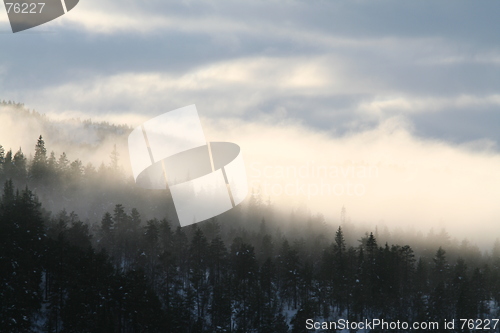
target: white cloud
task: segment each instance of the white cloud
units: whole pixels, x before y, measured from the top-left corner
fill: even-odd
[[[362,114],[364,113],[376,116],[380,118],[386,118],[395,114],[404,114],[421,113],[438,112],[444,110],[456,109],[493,107],[494,108],[500,106],[500,94],[493,94],[480,96],[467,94],[448,97],[407,96],[395,96],[391,97],[377,96],[374,100],[360,103],[357,111]]]
[[[265,107],[266,103],[277,101],[279,107],[284,108],[288,100],[302,99],[303,117],[311,119],[318,117],[325,119],[339,111],[350,113],[357,119],[380,121],[398,115],[411,115],[423,113],[435,113],[443,110],[489,108],[497,108],[500,104],[500,94],[464,94],[445,96],[415,95],[403,92],[392,92],[369,77],[360,77],[354,72],[350,63],[341,58],[319,55],[314,57],[297,56],[285,57],[266,57],[262,56],[234,59],[213,63],[195,68],[181,75],[164,72],[128,72],[106,76],[95,76],[54,86],[48,86],[40,90],[24,91],[19,100],[26,100],[26,95],[31,105],[42,105],[45,113],[79,112],[95,118],[105,114],[133,114],[141,110],[152,115],[177,107],[194,103],[202,105],[207,114],[221,116],[247,116],[272,112],[273,108]],[[344,95],[363,96],[346,109],[342,110],[333,105],[327,106],[319,104],[313,100]]]
[[[134,112],[146,108],[150,110],[154,108],[203,102],[204,107],[212,113],[221,114],[229,114],[253,112],[258,105],[272,98],[286,98],[286,96],[327,96],[334,90],[348,92],[353,88],[349,85],[345,85],[346,79],[340,68],[340,62],[336,64],[330,59],[321,56],[312,58],[299,57],[281,58],[261,57],[238,59],[216,63],[201,67],[179,76],[167,73],[124,73],[108,76],[98,76],[78,82],[71,82],[52,87],[47,87],[40,91],[24,92],[29,98],[32,104],[42,105],[47,112],[54,110],[58,112],[69,111],[100,113],[109,106],[119,113]]]
[[[242,148],[250,179],[260,189],[264,200],[269,195],[272,201],[289,208],[305,201],[313,212],[322,212],[330,221],[337,220],[340,209],[344,204],[355,222],[364,222],[374,225],[383,219],[388,226],[407,228],[414,227],[425,232],[433,227],[438,229],[444,226],[455,237],[492,242],[497,235],[500,210],[497,200],[500,194],[500,154],[488,150],[488,145],[476,143],[469,146],[457,146],[438,141],[418,139],[411,134],[406,123],[397,117],[386,121],[377,128],[343,137],[335,137],[295,124],[274,119],[266,123],[258,122],[246,123],[235,120],[212,121],[206,120],[206,134],[211,140],[237,142]],[[481,146],[482,151],[474,150]]]
[[[108,2],[88,0],[80,3],[76,9],[70,12],[59,24],[81,28],[90,33],[101,34],[128,33],[156,33],[160,31],[174,31],[204,33],[245,32],[253,30],[250,26],[240,20],[209,13],[200,13],[195,10],[179,10],[183,5],[178,6],[161,2]],[[198,6],[204,6],[201,2]]]

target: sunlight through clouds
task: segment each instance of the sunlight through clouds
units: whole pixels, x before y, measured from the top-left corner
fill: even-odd
[[[477,218],[489,233],[500,216],[495,200],[498,196],[499,104],[499,22],[496,16],[500,3],[475,4],[457,1],[434,3],[387,1],[381,4],[365,1],[243,1],[222,3],[210,1],[111,1],[83,0],[74,11],[47,25],[43,33],[26,34],[14,39],[2,34],[2,49],[17,52],[0,52],[0,98],[14,100],[55,118],[74,118],[104,120],[136,126],[150,117],[187,105],[196,104],[213,137],[241,143],[250,163],[260,163],[258,168],[286,166],[312,168],[334,166],[341,172],[368,165],[378,167],[378,176],[362,179],[339,176],[326,184],[323,190],[348,190],[349,184],[364,185],[364,196],[295,195],[290,199],[276,194],[275,201],[284,200],[284,204],[307,202],[314,211],[337,215],[342,203],[348,207],[356,220],[371,223],[384,220],[396,227],[402,221],[426,227],[441,223],[463,235],[468,234],[468,222]],[[321,177],[310,177],[288,187],[300,193],[301,182],[321,186]],[[294,178],[289,174],[270,181],[282,190]],[[453,7],[453,15],[441,15],[436,20],[436,13],[447,13]],[[0,15],[0,23],[7,26],[6,15]],[[322,191],[320,186],[310,191]]]
[[[208,121],[207,135],[212,140],[237,140],[245,153],[250,182],[259,193],[284,207],[303,202],[314,212],[320,212],[330,219],[335,219],[343,204],[351,211],[354,220],[374,225],[382,221],[391,228],[413,228],[426,232],[434,226],[445,227],[455,237],[478,241],[484,236],[491,243],[496,236],[500,211],[497,200],[500,194],[500,154],[493,151],[448,144],[442,141],[421,139],[414,136],[410,125],[400,118],[391,118],[382,123],[378,128],[341,137],[336,137],[276,118],[274,121],[245,123],[238,121]]]

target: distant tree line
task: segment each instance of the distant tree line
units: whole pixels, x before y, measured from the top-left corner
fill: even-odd
[[[339,227],[331,228],[322,219],[293,213],[287,217],[273,212],[273,206],[252,195],[245,205],[221,217],[183,228],[170,219],[142,218],[142,209],[161,204],[164,196],[149,196],[118,172],[117,152],[111,153],[111,163],[100,168],[85,167],[77,160],[70,162],[64,155],[49,154],[40,135],[33,156],[29,161],[20,150],[15,154],[0,147],[0,174],[4,184],[0,201],[0,331],[13,332],[254,332],[264,333],[306,332],[306,319],[322,320],[379,318],[389,321],[441,321],[456,318],[499,318],[500,288],[500,242],[488,253],[482,253],[467,245],[453,246],[443,236],[442,247],[426,241],[415,246],[384,243],[377,230],[353,240],[343,209]],[[45,200],[76,202],[81,206],[93,207],[101,199],[105,211],[97,218],[80,219],[76,213],[62,210],[54,215],[44,209],[37,195],[44,192]],[[110,203],[108,195],[125,200]]]
[[[97,167],[89,163],[84,164],[81,159],[70,160],[65,152],[57,155],[54,151],[49,151],[41,134],[36,141],[34,155],[27,157],[21,147],[15,152],[11,149],[7,150],[0,144],[0,184],[11,179],[15,187],[20,188],[27,186],[34,191],[46,208],[52,211],[60,211],[64,209],[77,212],[84,220],[99,220],[106,211],[112,210],[117,202],[127,205],[134,205],[154,217],[159,216],[167,216],[173,204],[166,191],[147,191],[136,188],[132,177],[126,177],[121,166],[120,155],[115,146],[110,152],[108,164],[102,163]]]

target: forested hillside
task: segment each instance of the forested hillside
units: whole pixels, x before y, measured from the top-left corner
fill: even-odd
[[[78,159],[70,161],[64,152],[52,152],[41,133],[22,133],[34,136],[35,153],[29,158],[21,151],[0,146],[0,179],[1,183],[0,216],[0,332],[259,332],[263,333],[306,332],[306,320],[329,321],[345,318],[354,321],[376,318],[392,321],[442,321],[457,318],[500,318],[500,241],[490,251],[483,254],[475,245],[450,239],[444,231],[422,235],[411,235],[383,230],[360,230],[350,222],[345,209],[339,212],[339,221],[325,221],[322,217],[291,208],[287,214],[279,211],[263,198],[252,195],[240,206],[214,219],[183,228],[178,225],[170,196],[167,191],[150,191],[136,188],[132,179],[122,171],[120,157],[116,150],[110,151],[107,160],[97,167]]]

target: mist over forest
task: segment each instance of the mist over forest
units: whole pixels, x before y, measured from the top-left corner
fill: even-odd
[[[131,127],[87,120],[54,120],[13,102],[1,102],[0,119],[10,119],[0,124],[6,142],[0,142],[0,300],[0,327],[8,332],[307,332],[305,320],[330,321],[344,318],[355,321],[370,318],[396,320],[441,322],[454,318],[498,318],[500,298],[500,241],[490,244],[477,244],[450,236],[443,227],[426,231],[381,227],[367,228],[351,219],[349,206],[339,209],[335,219],[326,218],[302,205],[276,206],[270,198],[254,192],[239,206],[215,218],[184,228],[179,226],[169,191],[154,191],[137,188],[130,174],[126,143]],[[8,136],[22,137],[22,147],[11,147]]]

